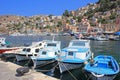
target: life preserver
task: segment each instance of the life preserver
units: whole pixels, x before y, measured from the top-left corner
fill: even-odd
[[[93,76],[98,77],[103,77],[105,75],[103,74],[96,74],[93,72],[91,72]]]

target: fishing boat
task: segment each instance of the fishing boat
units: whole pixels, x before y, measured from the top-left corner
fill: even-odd
[[[16,58],[18,62],[19,61],[30,60],[31,58],[31,56],[36,56],[38,53],[40,49],[44,48],[44,47],[46,43],[44,41],[40,41],[38,42],[33,42],[31,46],[25,47],[23,47],[23,48],[20,52],[16,54]]]
[[[119,72],[119,66],[117,62],[112,56],[100,55],[96,57],[95,57],[92,62],[91,62],[87,64],[86,63],[85,69],[88,73],[90,78],[93,80],[113,80],[115,77]]]
[[[96,36],[89,35],[91,36],[86,37],[86,39],[91,40],[96,40]]]
[[[56,62],[56,58],[59,53],[60,53],[61,49],[61,42],[59,41],[55,41],[49,40],[47,41],[46,42],[46,46],[41,50],[39,52],[37,56],[32,56],[31,58],[34,64],[34,68],[41,68],[39,67],[48,65],[50,66],[50,64],[52,64]],[[54,66],[54,65],[53,64],[53,66]]]
[[[0,54],[2,54],[6,52],[7,51],[9,51],[19,49],[16,47],[9,47],[9,45],[5,40],[7,39],[3,37],[0,37]]]
[[[108,41],[110,39],[108,37],[102,36],[96,36],[96,40],[99,41]]]
[[[61,74],[62,73],[69,70],[80,68],[83,64],[85,62],[91,57],[90,42],[90,40],[84,40],[80,39],[78,40],[71,40],[68,47],[65,48],[61,50],[61,53],[58,58],[58,62],[60,70]]]
[[[83,39],[85,37],[80,33],[74,35],[76,39]]]

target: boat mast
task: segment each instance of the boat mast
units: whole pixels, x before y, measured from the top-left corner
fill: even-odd
[[[53,37],[52,41],[54,41],[55,37],[55,35],[53,35]]]

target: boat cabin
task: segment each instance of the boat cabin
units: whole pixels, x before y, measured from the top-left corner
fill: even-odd
[[[38,56],[37,55],[40,50],[39,48],[35,48],[27,47],[28,48],[23,48],[22,52],[20,53],[23,54],[21,53],[26,54],[30,54],[34,56]]]
[[[45,48],[41,50],[40,50],[39,54],[40,58],[53,58],[54,56],[54,59],[57,55],[58,54],[59,54],[58,50],[57,50],[53,48]]]
[[[69,47],[88,47],[89,49],[90,45],[90,41],[88,40],[72,40],[69,44],[68,48]]]
[[[86,60],[90,57],[91,53],[90,48],[90,44],[89,46],[90,41],[84,40],[72,40],[69,45],[69,46],[63,49],[62,48],[61,57],[64,61],[68,61],[66,60],[71,61],[72,59],[73,62],[78,63],[84,62]]]
[[[59,41],[46,41],[46,43],[45,47],[49,48],[47,47],[52,48],[57,48],[60,52],[61,48],[61,42]]]
[[[35,56],[39,53],[40,50],[44,48],[46,43],[44,42],[33,42],[31,46],[23,48],[21,53],[18,54],[25,54],[26,55],[27,54]]]
[[[42,58],[46,59],[44,58],[49,59],[47,58],[51,59],[57,57],[57,54],[61,53],[60,52],[60,48],[61,42],[59,41],[46,41],[46,43],[45,47],[41,50],[40,51],[38,55],[38,57],[44,59]]]

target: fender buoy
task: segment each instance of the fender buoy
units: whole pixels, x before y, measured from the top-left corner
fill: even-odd
[[[21,76],[24,75],[24,74],[29,72],[29,68],[27,67],[21,67],[16,70],[17,74]]]

